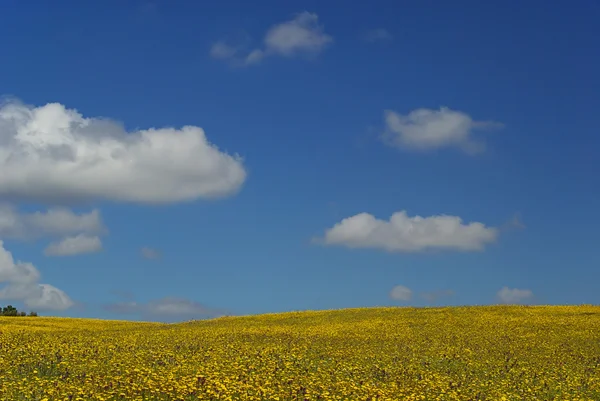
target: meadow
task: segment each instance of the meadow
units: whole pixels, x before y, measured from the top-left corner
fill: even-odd
[[[477,307],[419,308],[375,308],[303,312],[237,317],[169,324],[40,317],[30,318],[0,317],[0,399],[9,401],[26,400],[432,400],[600,400],[600,306],[482,306]]]

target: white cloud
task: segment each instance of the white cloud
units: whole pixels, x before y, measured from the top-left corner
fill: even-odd
[[[474,121],[468,114],[443,107],[437,110],[423,108],[411,111],[408,115],[403,115],[390,110],[385,110],[385,118],[386,130],[383,136],[383,141],[392,146],[400,148],[422,151],[454,146],[459,148],[468,153],[475,153],[482,152],[485,148],[485,143],[481,141],[476,141],[472,139],[473,132],[478,129],[494,128],[501,127],[499,123],[488,121]]]
[[[62,240],[49,244],[43,253],[48,256],[65,256],[99,251],[102,247],[101,241],[98,235],[107,233],[107,230],[102,222],[99,211],[95,209],[90,212],[77,214],[67,208],[53,208],[44,212],[20,213],[11,205],[0,205],[0,238],[6,238],[24,240],[46,237],[59,237],[66,236]]]
[[[83,234],[78,234],[80,235],[65,238],[58,242],[51,243],[45,248],[44,253],[47,256],[69,256],[81,254],[99,252],[102,248],[102,242],[98,236],[90,236]]]
[[[142,247],[140,251],[141,256],[146,259],[159,259],[161,255],[159,251],[155,249],[148,247]]]
[[[38,107],[32,107],[9,101],[0,108],[0,196],[20,200],[50,202],[97,199],[143,203],[168,203],[232,195],[239,190],[247,175],[239,157],[224,153],[208,141],[202,129],[194,126],[185,126],[180,129],[171,128],[151,129],[126,132],[121,125],[109,120],[96,118],[85,118],[75,110],[66,108],[57,102]]]
[[[209,308],[199,303],[187,299],[174,297],[167,297],[150,301],[146,303],[140,303],[133,301],[127,301],[110,304],[105,307],[108,311],[121,314],[140,314],[144,319],[169,321],[174,320],[197,319],[214,317],[223,315],[225,312],[215,309]]]
[[[463,224],[461,217],[444,215],[426,217],[416,216],[410,218],[404,210],[393,214],[389,221],[381,220],[368,213],[361,213],[344,219],[325,232],[325,237],[321,241],[328,245],[339,245],[351,248],[368,248],[381,249],[392,252],[417,252],[432,249],[442,249],[464,251],[473,251],[482,250],[486,244],[496,241],[498,233],[496,228],[488,227],[478,222]]]
[[[75,305],[65,292],[49,284],[39,284],[36,286],[31,288],[31,292],[28,293],[24,299],[24,303],[27,307],[38,310],[65,310]]]
[[[305,11],[297,15],[294,19],[274,26],[267,33],[264,40],[267,52],[287,56],[292,56],[302,52],[311,53],[317,53],[321,51],[333,41],[332,37],[324,33],[323,27],[319,25],[317,13],[310,13]]]
[[[263,47],[247,51],[243,46],[229,44],[222,40],[218,41],[212,45],[210,52],[211,57],[228,61],[237,66],[251,65],[260,63],[266,57],[272,56],[293,57],[301,54],[308,55],[315,55],[321,52],[333,42],[333,38],[324,33],[324,28],[319,23],[317,14],[304,11],[296,15],[293,19],[273,26],[265,34]]]
[[[401,285],[394,286],[390,293],[390,298],[394,300],[401,301],[408,301],[412,298],[412,294],[413,294],[412,290],[406,287]]]
[[[497,296],[499,300],[503,303],[508,304],[518,304],[523,303],[533,297],[532,291],[528,289],[519,289],[515,288],[511,289],[505,286],[497,292]]]
[[[365,33],[363,37],[365,41],[370,42],[382,42],[389,41],[393,39],[393,36],[386,29],[380,28],[378,29],[374,29]]]
[[[2,241],[0,239],[0,284],[4,285],[0,290],[0,299],[5,300],[20,301],[24,303],[26,307],[41,310],[65,310],[75,305],[65,292],[51,285],[39,283],[40,277],[40,273],[31,263],[15,262],[10,252],[5,249]]]
[[[95,209],[90,212],[77,214],[68,209],[62,208],[54,208],[50,209],[45,212],[23,213],[19,213],[12,205],[0,205],[0,238],[7,238],[24,240],[50,236],[60,236],[80,233],[93,234],[103,234],[108,232],[103,224],[99,211]]]

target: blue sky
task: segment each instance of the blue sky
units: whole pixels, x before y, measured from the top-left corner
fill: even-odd
[[[0,65],[0,202],[0,302],[50,315],[129,319],[178,320],[207,316],[386,305],[437,305],[509,303],[574,304],[599,303],[600,258],[595,250],[600,212],[598,110],[600,103],[600,3],[590,0],[551,6],[541,1],[497,3],[412,1],[342,2],[160,2],[11,2],[1,3],[0,27],[3,55]]]

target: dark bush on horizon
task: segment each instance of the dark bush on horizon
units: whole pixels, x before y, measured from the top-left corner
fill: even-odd
[[[29,316],[33,317],[38,316],[36,312],[31,311],[28,316],[26,312],[22,311],[19,312],[15,307],[11,305],[8,305],[4,307],[0,307],[0,316],[22,317]]]

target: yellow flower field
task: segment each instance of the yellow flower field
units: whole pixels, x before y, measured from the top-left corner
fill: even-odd
[[[374,308],[232,317],[176,324],[166,324],[54,318],[0,318],[0,400],[386,400],[600,400],[600,306],[539,307],[490,306],[485,307],[427,308]]]

